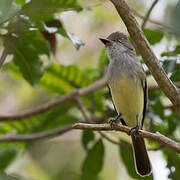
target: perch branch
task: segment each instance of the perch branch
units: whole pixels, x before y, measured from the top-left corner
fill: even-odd
[[[81,111],[82,114],[85,120],[85,122],[90,123],[95,123],[93,118],[90,118],[87,116],[85,106],[84,107],[82,100],[81,102],[80,98],[77,98],[76,101],[80,111]],[[113,144],[117,145],[121,145],[121,143],[114,140],[109,137],[104,133],[100,131],[97,132],[102,136],[100,137],[102,137]],[[123,143],[122,145],[124,145]]]
[[[133,133],[133,131],[131,131],[131,128],[126,126],[120,125],[113,125],[113,127],[112,127],[108,124],[89,124],[81,123],[77,123],[73,125],[72,128],[77,129],[82,129],[98,131],[112,131],[112,130],[124,132],[128,134]],[[143,130],[139,130],[139,132],[142,137],[156,141],[175,150],[176,152],[180,153],[180,144],[170,139],[165,136],[164,136],[158,132],[154,133],[151,133]]]

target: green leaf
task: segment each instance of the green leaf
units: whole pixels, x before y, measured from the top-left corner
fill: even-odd
[[[13,161],[17,153],[18,152],[14,149],[7,149],[5,150],[1,150],[0,153],[0,163],[1,161],[0,166],[0,171],[3,172],[8,165]]]
[[[54,15],[53,13],[57,13],[56,12],[65,10],[68,8],[74,8],[78,10],[82,9],[81,8],[78,4],[76,0],[37,0],[31,0],[29,3],[25,4],[22,10],[22,11],[25,15],[30,17],[33,21],[47,21],[53,19]]]
[[[15,0],[17,4],[24,5],[26,1],[27,0]]]
[[[0,0],[0,24],[4,21],[9,19],[11,17],[17,12],[18,8],[14,5],[13,0]]]
[[[122,144],[120,147],[120,154],[122,161],[123,161],[128,173],[132,178],[137,179],[152,180],[153,180],[153,175],[151,174],[150,176],[142,177],[137,174],[135,168],[133,153],[133,150],[125,147],[130,146],[130,144],[123,140],[120,140],[120,143],[125,145],[123,146]]]
[[[63,28],[59,28],[57,32],[58,33],[63,36],[71,40],[74,46],[78,51],[80,47],[83,46],[84,46],[84,42],[79,38],[73,34],[68,32]]]
[[[173,10],[171,14],[171,22],[170,23],[172,28],[170,28],[171,32],[177,36],[180,36],[180,23],[179,19],[180,13],[180,1],[178,1]]]
[[[164,35],[163,34],[161,31],[157,30],[144,29],[144,33],[147,39],[151,45],[153,45],[161,41]]]
[[[174,69],[170,78],[172,81],[180,81],[180,69],[178,65],[176,65],[175,69]]]
[[[91,82],[87,75],[78,68],[77,66],[73,65],[65,66],[52,63],[46,70],[40,82],[40,85],[50,92],[63,94],[72,91],[74,88],[78,88],[86,86]]]
[[[173,180],[178,180],[180,176],[180,158],[179,154],[174,152],[174,151],[167,149],[166,149],[163,151],[165,156],[167,160],[167,167],[169,168],[170,172],[169,176],[167,177],[170,178]]]
[[[161,55],[162,57],[167,56],[168,57],[172,56],[176,56],[180,54],[180,45],[177,45],[175,49],[172,51],[163,52]]]
[[[173,71],[173,70],[176,66],[176,61],[172,60],[165,60],[163,63],[163,67],[167,74],[168,73]]]
[[[176,122],[175,117],[170,116],[165,118],[168,120],[166,120],[168,123],[168,134],[166,135],[170,136],[168,135],[173,135],[173,134],[177,127],[177,120]]]
[[[10,20],[7,27],[8,33],[9,34],[13,33],[17,35],[18,36],[20,36],[27,31],[28,31],[31,25],[30,26],[29,20],[26,19],[22,17],[17,16],[19,17],[15,17]]]
[[[42,62],[39,57],[39,55],[44,54],[49,55],[49,45],[38,31],[29,31],[25,33],[22,36],[18,37],[11,35],[7,35],[3,37],[5,47],[8,54],[13,54],[14,56],[13,60],[18,67],[23,76],[31,85],[35,85],[40,79],[43,73],[43,66]]]
[[[87,155],[83,164],[82,169],[82,180],[94,180],[98,179],[98,175],[101,170],[102,170],[104,159],[104,146],[102,141],[100,138],[95,144],[88,152],[87,150]]]
[[[15,66],[17,65],[13,62],[15,61],[11,61],[3,65],[2,70],[3,71],[8,71],[12,74],[13,78],[17,79],[16,78],[18,79],[23,77],[22,76],[22,75],[19,70],[18,66]]]
[[[94,140],[95,136],[93,132],[92,131],[84,130],[82,136],[82,141],[81,139],[82,143],[82,144],[85,150],[88,151],[89,150],[89,146],[88,148],[90,142],[92,142]]]

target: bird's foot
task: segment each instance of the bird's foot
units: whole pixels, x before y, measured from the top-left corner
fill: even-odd
[[[129,133],[130,136],[132,132],[133,130],[136,135],[137,133],[138,135],[139,129],[139,125],[134,126],[136,127],[132,127]],[[136,131],[134,131],[134,130],[135,130]]]
[[[119,114],[115,119],[111,119],[109,122],[109,123],[111,127],[112,129],[113,127],[113,125],[118,124],[120,121],[121,123],[120,116]]]

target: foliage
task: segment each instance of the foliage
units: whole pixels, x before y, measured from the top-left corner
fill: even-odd
[[[96,180],[98,179],[98,175],[101,170],[103,166],[104,156],[104,146],[102,141],[101,139],[96,142],[95,143],[92,148],[87,151],[87,154],[82,167],[82,180],[88,180],[92,179]]]
[[[14,91],[13,86],[16,82],[27,84],[34,90],[42,90],[46,97],[37,98],[37,102],[47,98],[59,98],[75,89],[86,87],[97,80],[101,79],[108,65],[108,58],[105,49],[97,49],[100,54],[95,56],[97,60],[96,67],[81,68],[76,64],[64,65],[64,64],[50,61],[51,55],[56,53],[56,49],[57,35],[69,39],[77,50],[85,44],[73,32],[68,32],[65,28],[62,21],[57,17],[65,11],[72,10],[80,13],[83,9],[78,0],[33,0],[29,1],[21,0],[0,0],[0,32],[1,44],[11,59],[2,67],[2,73],[11,75],[12,92]],[[69,102],[45,112],[32,117],[10,122],[6,121],[1,122],[0,135],[16,133],[22,135],[50,130],[84,120],[75,102]],[[145,128],[152,132],[158,131],[170,138],[177,140],[180,136],[179,131],[180,125],[179,118],[176,112],[168,103],[163,93],[158,90],[149,91],[149,106],[145,123]],[[81,171],[77,174],[70,173],[72,178],[86,180],[91,179],[95,180],[102,179],[100,173],[104,166],[104,162],[106,147],[102,139],[96,136],[94,132],[90,131],[82,131],[81,143],[85,153],[85,157],[81,165]],[[160,62],[168,75],[173,82],[180,81],[180,74],[179,61],[180,47],[178,42],[173,39],[171,35],[160,30],[152,29],[145,29],[144,33],[151,46],[157,45],[161,45],[163,38],[173,43],[173,47],[161,53],[160,58]],[[5,173],[6,169],[10,166],[16,157],[20,156],[32,147],[33,143],[24,142],[20,143],[0,143],[0,179],[13,179]],[[107,87],[96,91],[81,98],[86,109],[88,115],[100,115],[112,113],[112,110],[108,104],[111,100]],[[135,179],[142,179],[136,174],[133,161],[132,150],[125,147],[130,144],[125,140],[121,139],[120,143],[125,145],[119,147],[119,154],[127,170],[128,175]],[[163,149],[164,157],[167,162],[167,167],[170,171],[169,178],[175,180],[179,180],[180,164],[179,155],[168,149]],[[65,178],[64,169],[60,169],[54,179]],[[153,148],[159,148],[159,143],[148,141],[148,147]],[[99,17],[102,10],[96,10],[95,14]],[[178,14],[179,3],[175,10],[174,15]],[[37,106],[30,102],[29,103],[35,110]],[[154,179],[152,175],[143,179]],[[4,86],[1,86],[0,92],[4,92]],[[102,15],[103,19],[109,18],[107,13],[106,16]],[[93,61],[93,58],[87,57],[88,61]],[[152,76],[148,74],[150,80]],[[22,93],[26,94],[25,89]],[[97,27],[101,26],[101,22]],[[175,23],[177,22],[175,17]]]
[[[180,174],[179,170],[178,170],[180,167],[179,168],[180,164],[180,159],[179,154],[174,154],[174,152],[170,150],[165,150],[163,151],[165,156],[165,157],[167,160],[167,166],[170,170],[170,174],[169,174],[168,178],[174,179],[178,179],[178,178]]]
[[[95,136],[93,132],[91,131],[84,130],[82,136],[82,144],[85,150],[88,151],[89,150],[89,146],[88,148],[90,142],[94,140]]]
[[[13,1],[2,0],[1,3],[2,12],[0,16],[0,28],[7,30],[6,34],[2,35],[2,39],[4,43],[5,48],[8,54],[12,54],[14,56],[13,60],[18,67],[24,78],[32,85],[36,85],[39,81],[44,72],[44,66],[42,60],[40,59],[40,55],[49,55],[51,45],[51,51],[55,45],[54,33],[48,31],[48,27],[57,29],[55,33],[58,33],[67,38],[71,40],[77,49],[84,44],[81,40],[71,33],[67,32],[60,21],[55,19],[55,13],[70,8],[74,8],[80,10],[80,7],[76,1],[76,0],[67,1],[61,0],[54,1],[46,0],[39,1],[33,0],[22,5],[21,8],[15,11],[15,7]],[[7,19],[9,20],[8,26],[3,22]],[[10,18],[13,14],[14,18]],[[47,37],[50,42],[47,42]]]

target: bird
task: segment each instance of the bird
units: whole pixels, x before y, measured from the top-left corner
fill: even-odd
[[[131,130],[135,129],[131,135],[133,151],[136,172],[141,176],[148,176],[152,173],[152,168],[150,160],[148,155],[143,137],[140,135],[139,130],[143,128],[143,123],[144,123],[148,97],[148,90],[147,86],[146,75],[143,69],[142,65],[137,57],[135,49],[128,39],[128,38],[123,32],[117,31],[112,33],[106,38],[99,38],[106,48],[109,61],[107,73],[108,85],[111,95],[114,106],[117,113],[117,117],[113,120],[110,121],[111,127],[114,123],[118,123],[120,122],[124,125],[131,127]]]

